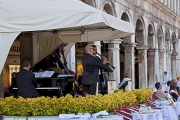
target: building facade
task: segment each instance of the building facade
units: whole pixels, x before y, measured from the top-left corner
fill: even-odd
[[[116,80],[117,85],[124,76],[125,73],[129,73],[130,77],[135,84],[134,85],[135,88],[139,88],[148,87],[153,88],[155,83],[158,81],[163,82],[164,78],[164,70],[173,77],[171,78],[176,78],[180,73],[180,62],[179,47],[180,43],[178,39],[178,32],[180,25],[180,15],[179,17],[180,9],[180,0],[81,0],[85,3],[118,18],[134,24],[135,34],[125,38],[121,38],[113,40],[105,41],[101,42],[99,41],[91,43],[97,45],[98,49],[98,52],[107,57],[108,59],[116,68],[112,74],[110,74],[110,78]],[[106,46],[107,51],[103,51],[103,46]],[[69,62],[71,64],[76,61],[74,60]]]
[[[125,38],[121,38],[107,41],[97,41],[88,44],[95,44],[98,49],[98,53],[106,57],[112,65],[116,67],[113,73],[110,73],[110,79],[115,80],[117,85],[124,77],[125,73],[129,73],[130,77],[134,83],[134,88],[139,88],[148,87],[152,88],[157,81],[163,82],[164,78],[164,71],[166,71],[174,78],[180,75],[180,54],[178,54],[180,50],[179,46],[180,46],[179,38],[178,34],[180,25],[180,0],[80,0],[83,2],[93,7],[105,12],[110,15],[114,16],[125,21],[132,23],[134,26],[135,34]],[[82,68],[81,59],[84,53],[84,46],[88,43],[76,43],[71,49],[68,54],[67,58],[68,64],[68,68],[74,71],[78,71],[82,74],[83,69]],[[17,40],[21,38],[17,38],[11,52],[12,54],[7,59],[6,64],[4,68],[4,76],[3,74],[5,84],[11,85],[10,84],[11,73],[19,71],[20,58],[19,56],[20,52],[13,49],[20,45]],[[37,44],[38,35],[36,31],[31,36],[26,38],[28,41],[31,37],[35,47]],[[33,50],[36,51],[31,55],[37,55],[37,50]],[[77,70],[78,65],[79,69]]]

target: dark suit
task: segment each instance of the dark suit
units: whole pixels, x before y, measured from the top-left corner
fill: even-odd
[[[25,69],[23,69],[23,70],[18,73],[17,72],[16,79],[18,89],[17,93],[17,97],[21,96],[22,97],[27,98],[31,98],[38,97],[39,95],[35,88],[36,86],[37,88],[38,84],[35,78],[35,77],[34,73],[31,72]]]
[[[104,69],[110,72],[113,72],[113,70],[109,68],[109,67],[104,64],[102,64],[101,60],[99,58],[92,55],[88,53],[87,53],[83,56],[82,60],[83,68],[84,69],[82,82],[83,86],[83,94],[95,94],[96,90],[96,86],[97,82],[100,82],[99,77],[99,69]]]

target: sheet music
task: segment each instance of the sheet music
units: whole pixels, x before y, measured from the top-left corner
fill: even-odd
[[[35,74],[35,78],[39,78],[43,73],[44,72],[32,72]]]
[[[39,77],[52,77],[52,76],[54,73],[54,71],[47,71],[43,72],[43,74]]]
[[[73,77],[73,75],[69,74],[60,74],[58,75],[59,79],[61,77]]]

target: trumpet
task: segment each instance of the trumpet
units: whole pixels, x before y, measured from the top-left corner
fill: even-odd
[[[113,69],[117,68],[115,67],[108,61],[107,64],[110,65]],[[102,58],[106,58],[100,54],[97,52],[97,54]]]

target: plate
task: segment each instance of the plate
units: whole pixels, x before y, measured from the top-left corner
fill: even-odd
[[[152,110],[159,110],[163,108],[161,108],[152,108]]]
[[[141,114],[148,114],[155,113],[154,110],[153,112],[143,113],[138,113]]]

